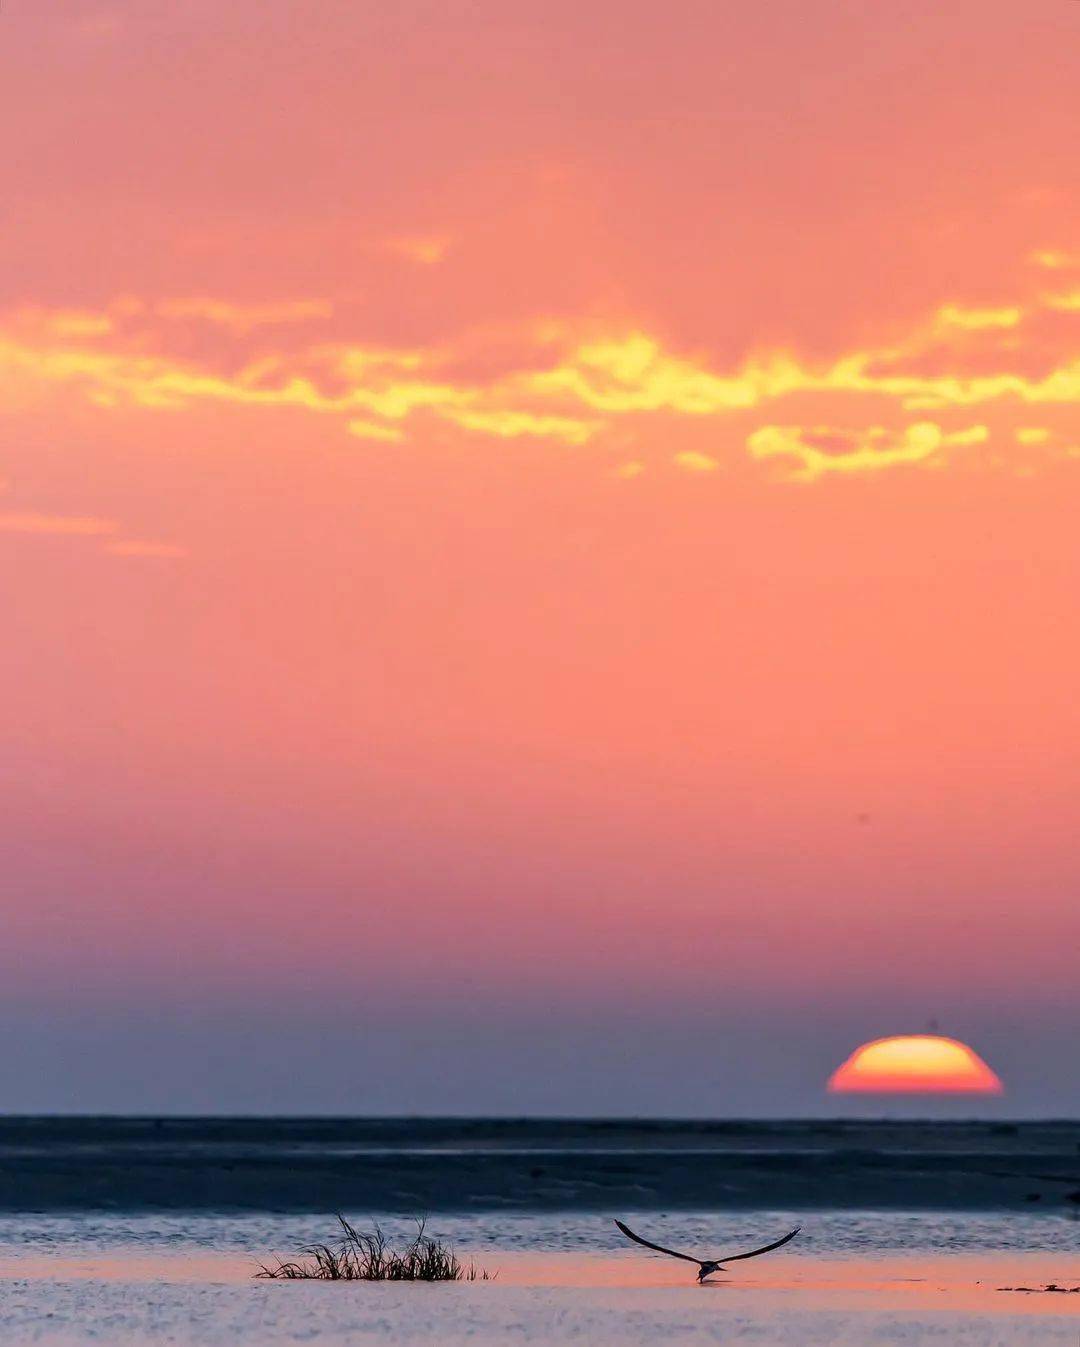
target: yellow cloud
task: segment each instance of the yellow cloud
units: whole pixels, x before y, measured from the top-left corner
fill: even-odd
[[[468,402],[473,395],[466,389],[422,380],[397,380],[381,371],[369,383],[352,386],[339,393],[324,393],[309,376],[290,375],[273,385],[257,383],[248,372],[231,378],[160,356],[34,345],[4,339],[0,332],[0,364],[42,381],[81,385],[98,405],[118,405],[123,401],[146,408],[179,409],[193,402],[219,402],[258,407],[292,407],[320,413],[348,415],[361,410],[389,420],[401,420],[414,409]]]
[[[979,425],[947,434],[934,422],[917,422],[897,434],[878,426],[855,432],[822,426],[812,427],[770,425],[762,427],[748,436],[746,443],[751,457],[759,461],[776,458],[794,460],[792,480],[811,481],[830,473],[858,473],[927,462],[944,448],[982,443],[988,439],[987,427]]]
[[[359,419],[353,419],[348,422],[348,429],[350,434],[359,438],[392,442],[401,442],[404,438],[404,433],[399,426],[383,424]]]
[[[1035,251],[1029,255],[1029,259],[1032,263],[1045,269],[1055,270],[1080,268],[1080,256],[1070,254],[1059,250],[1047,249]]]
[[[619,340],[580,345],[560,366],[525,377],[523,386],[544,396],[552,394],[568,394],[594,409],[611,413],[650,412],[667,409],[697,416],[755,405],[761,395],[761,385],[769,383],[767,377],[742,374],[731,377],[717,376],[692,361],[664,354],[656,341],[639,331]]]
[[[518,385],[528,394],[574,400],[612,415],[669,411],[697,417],[739,411],[796,394],[850,393],[886,398],[909,410],[970,406],[1010,397],[1029,403],[1070,403],[1080,401],[1080,359],[1038,378],[1008,372],[972,375],[904,372],[903,358],[933,350],[933,335],[918,334],[908,349],[852,351],[817,371],[785,351],[749,359],[731,374],[719,375],[686,358],[669,355],[651,338],[637,332],[621,340],[579,346],[553,368],[522,377]],[[1005,324],[999,312],[993,324],[984,316],[968,324],[967,331],[992,330]]]
[[[466,429],[480,431],[504,438],[515,438],[521,436],[537,436],[557,439],[573,445],[583,444],[595,433],[598,423],[553,415],[543,415],[526,411],[503,409],[486,410],[462,408],[445,408],[440,412],[443,417]]]
[[[673,461],[684,470],[696,473],[708,473],[716,471],[719,467],[718,460],[704,453],[696,451],[682,451],[673,455]]]
[[[975,376],[894,374],[873,372],[874,353],[848,356],[837,363],[823,379],[807,381],[806,388],[874,394],[897,400],[907,410],[970,406],[1010,397],[1026,403],[1071,403],[1080,401],[1080,359],[1057,369],[1040,379],[1008,373]]]
[[[365,347],[349,346],[319,346],[310,353],[315,361],[323,360],[343,378],[351,380],[366,379],[389,370],[397,372],[415,372],[426,364],[424,353],[420,351]]]
[[[1050,432],[1047,428],[1035,427],[1024,427],[1016,430],[1015,437],[1018,443],[1025,445],[1034,445],[1046,443],[1050,438]]]
[[[1052,309],[1069,313],[1080,312],[1080,289],[1071,292],[1047,297],[1045,303]]]
[[[177,413],[189,407],[225,404],[257,410],[289,409],[338,421],[344,434],[396,444],[435,417],[473,435],[505,439],[533,436],[575,446],[607,437],[623,450],[649,418],[739,418],[741,434],[752,415],[748,445],[755,461],[786,458],[804,478],[927,460],[944,461],[938,450],[963,443],[954,431],[931,445],[932,419],[920,419],[901,435],[866,423],[894,423],[902,413],[933,414],[1006,400],[1028,406],[1080,404],[1080,359],[1064,349],[1059,332],[1069,319],[1054,320],[1051,337],[1022,348],[1020,335],[1037,337],[1036,320],[1050,302],[1065,315],[1080,311],[1080,296],[1065,294],[1034,308],[940,306],[889,345],[847,350],[815,363],[789,350],[752,352],[728,368],[714,368],[704,356],[673,350],[642,329],[583,337],[583,327],[555,318],[512,334],[480,331],[433,348],[312,342],[261,349],[254,357],[239,339],[258,326],[330,316],[332,307],[319,299],[242,306],[211,298],[148,300],[122,295],[99,314],[73,310],[21,309],[0,315],[0,378],[19,397],[51,396],[54,386],[67,386],[105,412],[130,407]],[[223,336],[202,359],[190,355],[190,333],[176,333],[174,323],[191,319],[215,323]],[[673,458],[686,471],[714,471],[719,461],[690,446]],[[220,348],[236,338],[235,359]],[[814,428],[815,416],[836,429]]]
[[[114,325],[110,318],[102,314],[73,312],[62,312],[50,316],[50,329],[59,337],[69,337],[106,336],[114,330]]]
[[[938,327],[952,327],[975,331],[988,329],[1016,327],[1020,322],[1024,313],[1021,308],[1014,306],[995,308],[971,309],[952,304],[947,304],[938,309],[935,320]]]
[[[978,331],[993,327],[1016,327],[1023,316],[1022,308],[1011,306],[1003,308],[964,308],[957,304],[943,304],[935,316],[936,325],[940,327],[962,327],[968,331]]]
[[[53,309],[31,306],[13,311],[8,317],[7,323],[28,340],[59,340],[70,339],[75,340],[107,336],[115,330],[114,322],[108,314],[91,311],[68,309]]]

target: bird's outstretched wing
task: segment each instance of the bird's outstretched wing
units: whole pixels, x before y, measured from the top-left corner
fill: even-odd
[[[750,1258],[773,1251],[791,1241],[800,1232],[801,1226],[796,1228],[776,1241],[767,1245],[745,1253],[720,1257],[715,1260],[718,1264],[725,1264],[731,1261],[736,1261]]]
[[[700,1265],[701,1260],[693,1256],[675,1251],[651,1242],[639,1236],[623,1223],[616,1219],[615,1223],[621,1232],[631,1240],[645,1247],[679,1259],[693,1262]]]

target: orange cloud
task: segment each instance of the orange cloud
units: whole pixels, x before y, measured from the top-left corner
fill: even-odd
[[[131,540],[118,540],[106,544],[103,549],[109,555],[124,557],[176,559],[188,556],[188,550],[178,545],[151,541]]]
[[[41,535],[84,536],[106,535],[115,532],[118,526],[114,521],[91,516],[72,516],[27,512],[0,513],[0,532]]]
[[[437,236],[405,236],[386,239],[383,245],[386,250],[420,266],[432,266],[442,261],[451,245],[451,241],[447,237]]]
[[[154,308],[156,314],[168,320],[198,320],[225,327],[237,333],[247,333],[259,327],[305,322],[332,316],[334,307],[328,302],[321,300],[301,300],[243,306],[209,298],[194,297],[161,301]]]

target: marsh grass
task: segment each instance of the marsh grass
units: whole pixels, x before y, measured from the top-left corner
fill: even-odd
[[[260,1266],[257,1278],[295,1280],[303,1279],[361,1281],[465,1281],[492,1280],[493,1276],[473,1263],[464,1264],[456,1256],[452,1247],[426,1236],[424,1220],[417,1220],[417,1234],[400,1250],[393,1249],[377,1223],[371,1233],[359,1232],[339,1213],[341,1235],[332,1243],[316,1243],[301,1248],[298,1259]]]

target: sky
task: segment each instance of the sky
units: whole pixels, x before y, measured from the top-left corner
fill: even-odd
[[[999,1113],[1076,1115],[1080,923],[1080,637],[1076,622],[1080,472],[1080,5],[1073,0],[776,0],[771,4],[465,0],[187,0],[9,0],[0,14],[0,481],[0,853],[0,1111],[779,1115],[837,1112],[824,1082],[861,1041],[936,1027],[970,1044],[1005,1082]]]

